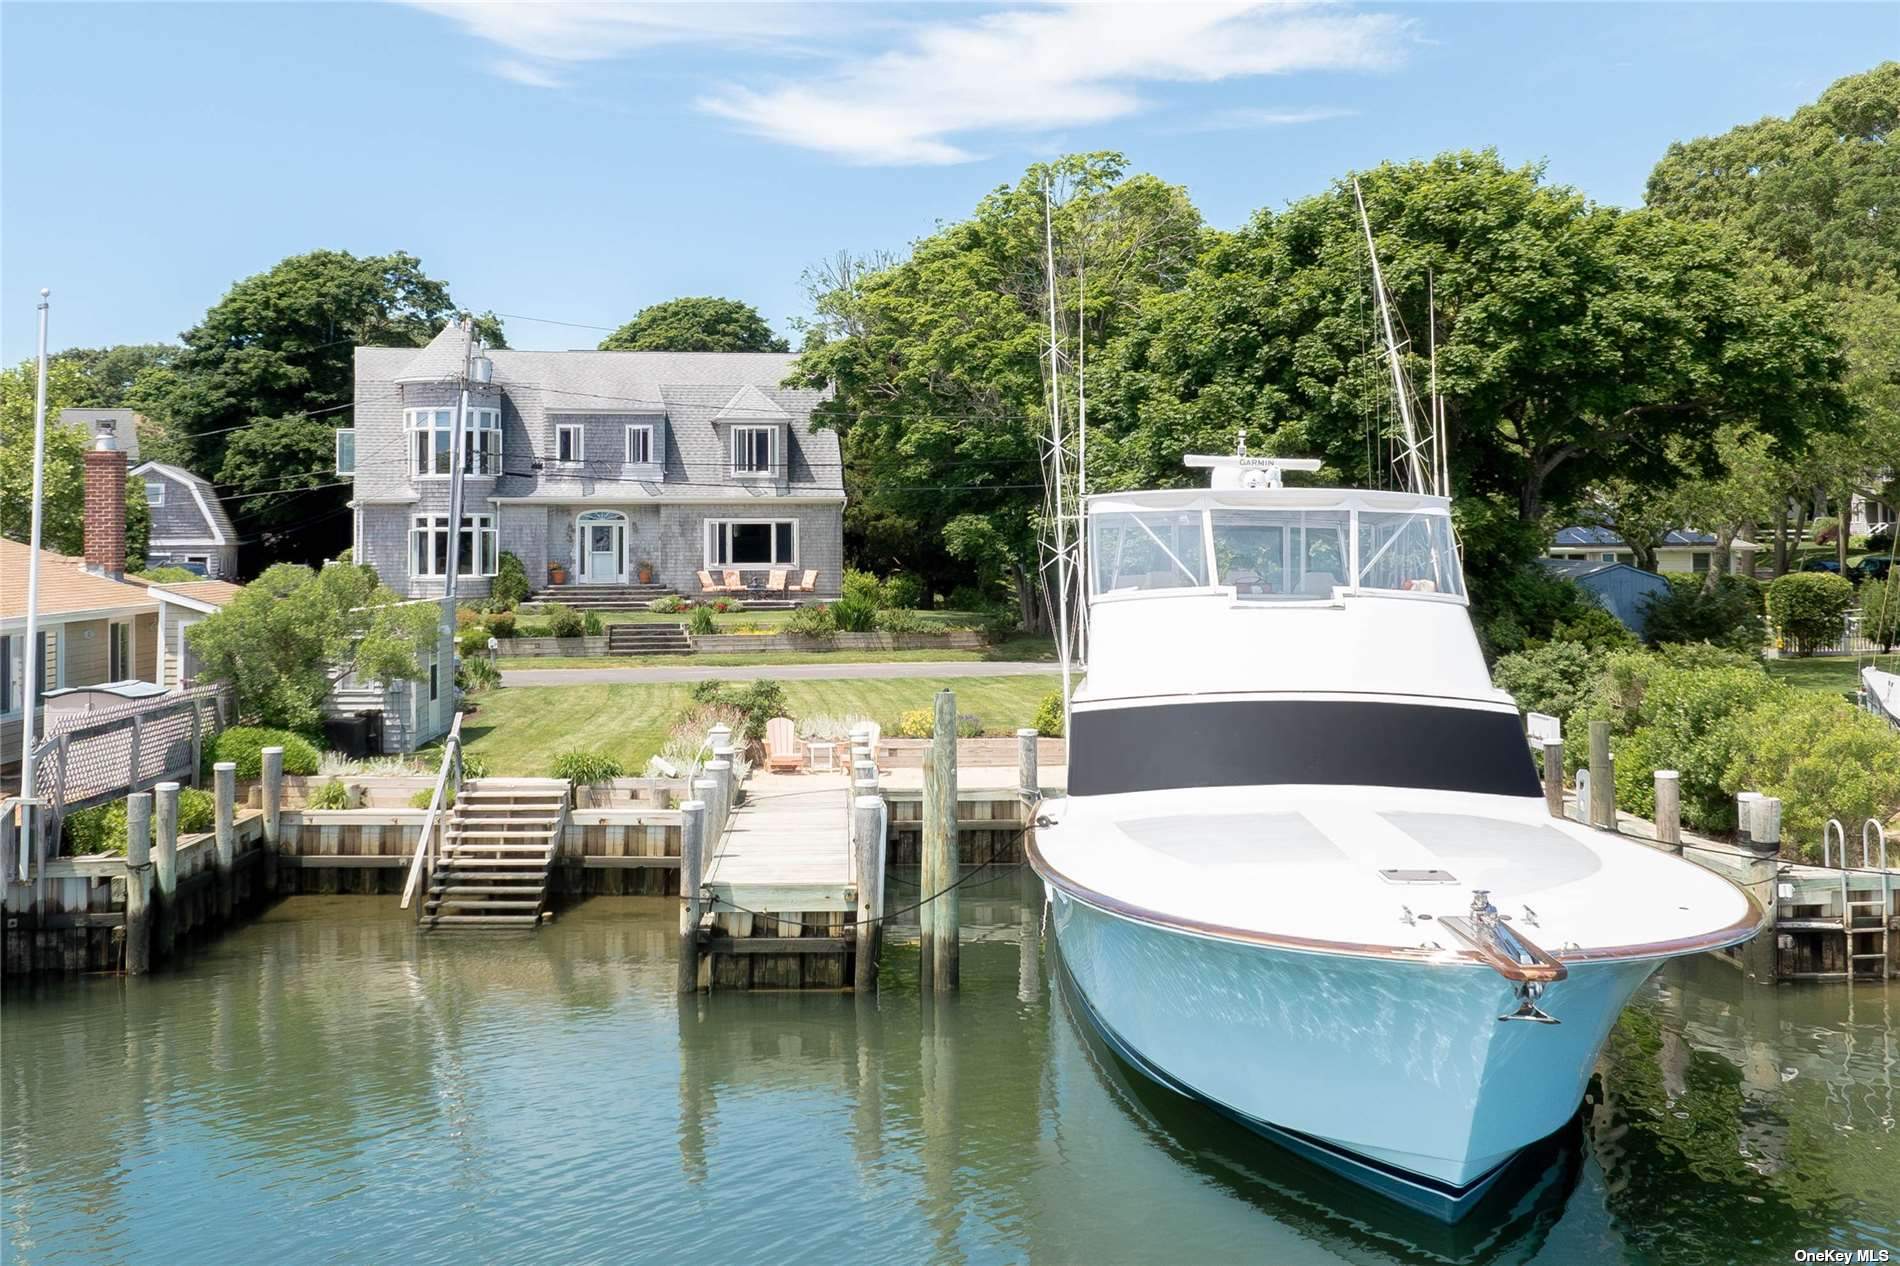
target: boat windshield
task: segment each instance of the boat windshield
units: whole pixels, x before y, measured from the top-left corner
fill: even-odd
[[[1103,514],[1092,519],[1090,548],[1095,592],[1103,593],[1203,587],[1208,585],[1201,510]]]
[[[1336,505],[1329,507],[1228,507],[1103,511],[1090,515],[1089,558],[1095,595],[1218,587],[1231,589],[1242,602],[1331,600],[1336,591],[1376,591],[1465,596],[1449,517],[1441,511],[1378,510]]]

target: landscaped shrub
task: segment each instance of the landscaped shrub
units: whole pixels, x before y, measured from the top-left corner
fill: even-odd
[[[868,604],[874,609],[884,604],[883,583],[871,572],[847,567],[843,576],[841,593],[844,599],[858,599]]]
[[[1016,636],[1022,629],[1017,614],[1013,609],[997,608],[985,616],[980,626],[986,640],[992,644],[999,644],[1007,641]]]
[[[317,747],[304,737],[291,731],[249,726],[235,726],[222,731],[206,748],[205,760],[207,770],[215,763],[229,761],[236,764],[236,776],[240,779],[258,779],[261,775],[261,752],[264,747],[281,745],[284,749],[284,770],[285,774],[310,775],[317,773],[321,761]]]
[[[1741,738],[1721,779],[1729,795],[1746,789],[1782,799],[1783,838],[1801,843],[1805,852],[1818,859],[1821,834],[1828,818],[1839,818],[1855,836],[1858,824],[1869,817],[1885,822],[1900,810],[1900,735],[1884,722],[1829,695],[1784,689],[1736,722]]]
[[[498,687],[501,681],[501,671],[494,662],[485,656],[463,658],[458,667],[457,685],[465,691],[472,693]]]
[[[1830,545],[1835,543],[1840,527],[1840,521],[1835,516],[1820,516],[1815,519],[1811,526],[1813,540],[1818,545]]]
[[[655,613],[668,614],[676,614],[686,612],[692,604],[682,596],[674,594],[655,599],[647,604],[648,610]]]
[[[1860,627],[1862,635],[1876,642],[1883,651],[1891,650],[1895,643],[1900,641],[1900,574],[1895,574],[1884,581],[1870,580],[1863,582],[1858,593],[1858,600],[1862,613]]]
[[[946,608],[950,610],[979,612],[991,609],[995,604],[994,600],[980,588],[964,585],[953,588],[946,600]]]
[[[1652,646],[1680,643],[1704,642],[1752,654],[1758,653],[1765,640],[1761,587],[1753,578],[1731,575],[1721,576],[1707,593],[1701,575],[1677,575],[1668,577],[1670,591],[1650,596],[1644,603],[1645,639]]]
[[[483,625],[485,621],[485,616],[478,606],[473,604],[463,604],[457,606],[455,613],[455,621],[458,632]]]
[[[533,590],[520,558],[510,552],[504,550],[499,556],[496,575],[491,584],[491,596],[496,602],[511,606],[517,605],[525,601]]]
[[[923,606],[928,595],[921,580],[915,576],[905,573],[897,573],[885,578],[882,587],[882,601],[887,608],[913,610]]]
[[[930,709],[916,709],[907,711],[900,715],[896,732],[899,737],[910,738],[931,738],[934,734],[934,711]]]
[[[409,803],[411,808],[426,809],[430,807],[434,794],[434,785],[417,790],[410,798]],[[451,785],[444,789],[442,808],[446,809],[453,806],[455,799],[455,790]]]
[[[715,634],[718,630],[718,623],[711,606],[698,606],[693,608],[687,622],[691,633],[702,636]]]
[[[604,625],[601,617],[597,612],[590,610],[584,613],[582,618],[583,634],[591,637],[604,635]]]
[[[709,681],[696,683],[691,690],[691,696],[697,704],[737,709],[744,719],[738,735],[747,742],[763,742],[766,724],[774,717],[790,715],[787,697],[782,686],[774,681],[759,678],[739,687],[727,682]]]
[[[719,597],[702,604],[714,612],[723,614],[739,609],[737,601],[733,599],[723,597]]]
[[[1551,642],[1580,644],[1594,651],[1605,651],[1636,648],[1639,640],[1616,616],[1604,607],[1594,604],[1576,614],[1574,618],[1558,622],[1553,628]]]
[[[1512,694],[1521,710],[1548,714],[1563,720],[1592,692],[1601,657],[1582,642],[1554,642],[1501,657],[1493,668],[1493,683]]]
[[[63,852],[76,856],[96,853],[122,854],[126,853],[127,825],[126,801],[117,801],[77,811],[67,816],[62,827]],[[180,789],[178,803],[178,833],[180,837],[202,833],[213,829],[215,818],[215,801],[210,792],[188,787]],[[152,829],[155,838],[157,828],[155,808]]]
[[[461,756],[462,776],[466,779],[477,779],[489,776],[490,768],[488,759],[481,754],[463,749]]]
[[[829,638],[837,629],[831,606],[824,604],[812,604],[797,608],[790,615],[783,626],[786,633],[796,636],[815,638]]]
[[[488,621],[488,630],[490,634],[498,639],[513,639],[516,635],[516,616],[510,612],[503,612],[491,616]]]
[[[335,810],[350,808],[350,796],[348,790],[342,782],[333,778],[321,784],[308,795],[307,805],[312,809]]]
[[[623,768],[618,760],[603,752],[581,749],[571,749],[558,755],[550,766],[550,776],[565,779],[574,784],[597,784],[623,776]]]
[[[205,578],[185,568],[174,566],[162,566],[135,573],[139,578],[158,584],[174,584],[195,582]]]
[[[457,652],[466,660],[487,656],[487,644],[491,634],[489,628],[484,625],[464,629],[457,635]]]
[[[546,612],[549,635],[558,638],[579,638],[586,634],[585,624],[580,614],[561,603],[552,603],[547,605]]]
[[[1836,641],[1843,632],[1845,615],[1854,600],[1853,584],[1844,577],[1827,573],[1805,572],[1785,575],[1776,579],[1768,586],[1766,598],[1768,615],[1781,636],[1803,654]]]
[[[981,737],[984,732],[980,718],[973,714],[958,714],[956,721],[956,733],[959,738],[970,738]]]
[[[1045,696],[1038,708],[1033,725],[1041,737],[1062,737],[1064,733],[1064,710],[1062,697],[1059,692],[1052,692]]]
[[[874,631],[877,625],[878,609],[876,603],[860,595],[848,595],[831,606],[831,614],[838,631],[856,633]]]
[[[1483,583],[1470,586],[1474,597],[1473,616],[1487,659],[1526,649],[1532,643],[1549,639],[1558,625],[1575,622],[1592,609],[1601,609],[1592,597],[1579,586],[1534,562],[1499,569]],[[1466,539],[1467,556],[1472,553],[1472,542]]]
[[[878,631],[894,634],[913,634],[925,632],[929,626],[918,612],[910,608],[893,606],[876,613],[875,627]]]

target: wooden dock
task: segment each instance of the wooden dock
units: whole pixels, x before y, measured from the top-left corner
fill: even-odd
[[[704,880],[705,891],[719,910],[842,912],[853,908],[855,876],[851,857],[848,780],[843,773],[775,774],[754,771],[745,782],[745,801],[729,815],[722,839],[711,849]]]

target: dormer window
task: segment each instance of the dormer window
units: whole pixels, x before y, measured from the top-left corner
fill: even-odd
[[[625,429],[625,463],[629,465],[645,465],[654,463],[654,429],[650,424],[628,425]]]
[[[776,464],[777,427],[739,426],[732,430],[732,470],[735,475],[771,474]]]
[[[149,507],[162,507],[164,503],[165,483],[161,480],[147,480],[144,485],[147,503]]]
[[[583,426],[579,424],[561,424],[556,427],[556,461],[564,464],[577,465],[583,461],[585,451]]]

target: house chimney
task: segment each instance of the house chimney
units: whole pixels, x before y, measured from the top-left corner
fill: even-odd
[[[127,455],[117,447],[113,434],[101,434],[84,454],[84,513],[83,530],[86,570],[115,579],[123,578],[126,558],[126,501]]]

